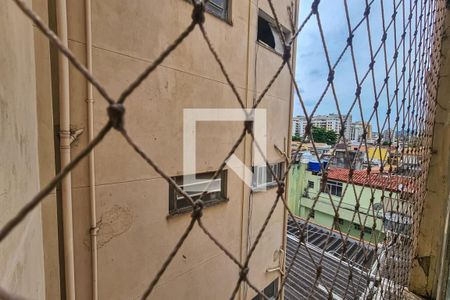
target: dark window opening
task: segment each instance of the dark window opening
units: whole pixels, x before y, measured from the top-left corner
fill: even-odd
[[[271,283],[262,291],[260,292],[263,294],[269,299],[275,299],[277,298],[278,288],[278,278]],[[252,298],[252,300],[261,300],[266,299],[259,294]]]
[[[257,41],[263,44],[277,52],[283,54],[284,50],[283,39],[281,35],[282,34],[287,42],[291,36],[289,31],[283,27],[281,28],[282,32],[279,32],[274,20],[267,14],[260,9],[258,17],[258,24]]]
[[[194,200],[199,199],[203,191],[207,190],[206,194],[202,197],[202,201],[207,205],[209,205],[227,200],[227,170],[223,170],[215,180],[210,179],[214,176],[214,172],[205,173],[188,176],[178,176],[172,178],[180,187],[185,192]],[[169,214],[174,214],[192,211],[192,206],[189,200],[187,199],[180,193],[170,186],[169,189]]]
[[[262,42],[270,47],[274,49],[275,47],[275,37],[274,37],[270,23],[266,20],[259,16],[258,19],[258,41]]]
[[[312,181],[308,181],[308,188],[314,188],[314,182]]]

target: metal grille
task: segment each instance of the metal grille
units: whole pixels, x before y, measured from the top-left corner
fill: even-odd
[[[249,274],[249,263],[277,207],[282,205],[289,215],[287,261],[279,287],[278,299],[285,288],[285,299],[334,299],[376,298],[397,299],[402,297],[403,289],[408,283],[409,272],[414,254],[425,193],[425,187],[431,154],[432,133],[436,103],[441,41],[446,2],[438,0],[394,0],[389,3],[394,8],[389,16],[386,11],[387,1],[365,0],[365,9],[357,20],[350,16],[348,0],[341,1],[348,29],[345,46],[333,61],[330,54],[330,42],[325,35],[323,27],[329,20],[322,18],[321,7],[327,5],[327,1],[313,0],[309,10],[299,22],[292,17],[292,7],[288,8],[291,16],[292,34],[288,40],[280,33],[284,48],[283,58],[278,69],[254,103],[253,108],[257,108],[283,69],[289,70],[299,105],[306,120],[306,128],[301,140],[310,142],[313,156],[321,166],[315,176],[320,176],[321,186],[325,187],[333,172],[333,163],[323,164],[316,145],[312,120],[322,102],[329,98],[335,106],[341,129],[338,134],[338,142],[344,145],[344,157],[350,162],[345,175],[344,186],[338,201],[329,189],[323,188],[314,195],[309,195],[312,204],[310,208],[313,212],[320,201],[328,201],[334,212],[333,230],[314,225],[311,212],[305,219],[299,219],[289,206],[286,197],[285,182],[288,175],[296,165],[296,160],[286,156],[287,164],[283,176],[278,177],[266,159],[266,165],[276,179],[277,192],[271,208],[243,261],[233,255],[214,235],[202,221],[203,205],[201,198],[195,201],[143,151],[128,134],[123,121],[126,101],[139,85],[195,30],[199,30],[234,94],[241,108],[247,108],[207,34],[207,27],[204,23],[204,2],[193,1],[192,22],[115,100],[102,85],[75,57],[72,53],[22,0],[12,0],[17,5],[98,91],[109,104],[107,111],[109,119],[89,145],[82,151],[9,221],[0,229],[0,242],[4,240],[11,232],[57,185],[84,158],[96,147],[111,130],[117,130],[142,159],[167,181],[169,185],[189,201],[193,211],[185,230],[143,294],[142,299],[150,297],[156,285],[195,226],[217,245],[237,267],[239,279],[228,297],[234,299],[243,283],[264,298],[269,299],[253,284]],[[290,59],[293,44],[308,25],[317,29],[318,44],[314,48],[320,49],[328,70],[323,88],[314,100],[313,108],[308,110],[302,95],[302,82],[296,81]],[[358,148],[369,158],[364,167],[357,170],[356,158],[351,156],[345,131],[348,115],[358,114],[365,126]],[[404,161],[412,157],[415,162],[414,168],[408,165],[402,171],[383,156],[377,169],[368,152],[367,124],[374,123],[378,139],[374,146],[381,152],[383,132],[387,132],[385,139],[388,157]],[[336,81],[339,76],[338,67],[348,62],[353,70],[354,78],[348,78],[347,89],[354,89],[354,98],[348,108],[344,110],[336,88]],[[350,193],[356,199],[352,208],[353,218],[359,225],[360,238],[355,237],[339,223],[339,213],[344,207],[343,198]],[[241,134],[213,176],[217,178],[225,168],[227,161],[248,134],[255,142],[251,122],[244,122]],[[376,224],[380,217],[383,221],[383,237],[377,237],[370,243],[363,238],[367,223]],[[367,197],[366,193],[356,192],[356,185],[368,191],[370,206],[363,210],[360,206],[361,197]],[[283,32],[272,0],[267,0],[278,31]],[[364,49],[354,47],[354,40],[363,35],[369,43]],[[390,186],[382,188],[382,197],[377,200],[375,190],[380,188],[380,182],[390,182]],[[370,59],[359,63],[356,56],[362,51],[368,52]],[[10,293],[0,288],[0,299],[16,299]],[[374,38],[373,27],[381,28],[381,39]],[[380,9],[379,18],[372,18],[374,5]],[[330,161],[337,155],[338,145],[332,147]],[[305,142],[301,142],[292,157],[296,158]],[[374,106],[367,117],[363,112],[368,105]],[[377,202],[381,203],[381,215],[374,210]],[[371,99],[361,99],[364,92]]]

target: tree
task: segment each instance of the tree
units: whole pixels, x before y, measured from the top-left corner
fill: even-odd
[[[294,135],[293,137],[292,135],[292,141],[300,141],[300,137],[298,135]]]
[[[337,133],[335,131],[331,130],[330,130],[326,132],[326,143],[329,145],[335,145],[337,143],[338,137]]]
[[[312,135],[315,142],[321,143],[325,143],[329,145],[333,145],[336,144],[337,140],[337,133],[332,130],[326,130],[325,128],[317,127],[313,127],[312,130]]]

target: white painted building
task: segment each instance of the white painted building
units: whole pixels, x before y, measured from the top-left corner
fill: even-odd
[[[350,137],[351,141],[357,142],[361,142],[362,140],[363,135],[364,131],[364,126],[366,126],[367,136],[366,135],[366,140],[372,140],[372,128],[371,124],[366,124],[362,122],[356,122],[351,124],[351,135]]]
[[[292,131],[292,135],[295,136],[303,136],[306,124],[306,120],[304,123],[302,120],[303,119],[304,121],[304,117],[298,116],[297,116],[293,118]]]
[[[341,129],[341,121],[338,114],[330,114],[328,115],[321,115],[313,116],[312,123],[314,127],[319,127],[324,128],[328,130],[332,130],[339,134]],[[297,135],[301,137],[305,134],[306,124],[307,126],[306,118],[303,116],[297,116],[293,118],[293,135]],[[345,136],[348,141],[351,137],[351,130],[352,118],[351,114],[345,121],[346,115],[341,116],[345,122]]]

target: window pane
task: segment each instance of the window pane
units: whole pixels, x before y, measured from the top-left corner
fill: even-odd
[[[176,205],[176,209],[181,209],[186,208],[191,206],[191,205],[190,201],[183,197],[179,198],[177,196]]]
[[[284,163],[282,162],[280,163],[279,164],[279,178],[281,178],[284,174],[284,170],[285,172],[284,167]]]
[[[268,46],[274,49],[275,49],[276,44],[275,43],[275,38],[274,36],[269,22],[260,16],[258,18],[258,35],[257,37],[258,41],[262,42]]]
[[[205,9],[212,14],[223,19],[227,19],[228,15],[228,1],[230,0],[210,0],[206,5]]]
[[[202,173],[195,176],[180,176],[173,178],[180,187],[194,200],[198,199],[206,189],[207,193],[202,198],[203,202],[208,202],[226,200],[226,182],[222,182],[226,179],[226,169],[219,176],[217,179],[211,180],[215,172]],[[189,210],[192,206],[190,201],[181,194],[177,192],[175,188],[170,187],[171,190],[169,194],[169,212],[176,212],[179,210]]]
[[[283,162],[280,163],[270,164],[270,169],[266,165],[256,166],[253,167],[254,172],[253,175],[253,187],[257,188],[258,187],[262,187],[268,185],[272,185],[276,183],[276,178],[280,178],[283,174],[283,170],[284,164]],[[274,175],[272,173],[273,171]]]
[[[336,189],[336,195],[338,196],[342,196],[342,186],[337,186]]]
[[[257,184],[258,186],[263,184],[264,180],[263,181],[263,176],[264,172],[262,171],[264,171],[264,167],[258,167],[258,180]]]
[[[218,178],[212,181],[210,180],[205,180],[197,179],[197,182],[184,184],[182,186],[185,191],[190,195],[195,195],[200,193],[200,194],[207,189],[209,193],[210,192],[215,192],[220,191],[221,187],[221,178]]]
[[[274,180],[272,173],[272,170],[266,167],[266,182],[269,183],[273,182]],[[271,167],[273,167],[272,165]]]
[[[275,297],[277,292],[277,283],[276,285],[277,280],[267,286],[264,290],[264,294],[269,298]]]
[[[209,0],[208,4],[223,9],[225,9],[225,5],[227,1],[225,0]]]

